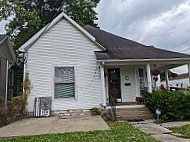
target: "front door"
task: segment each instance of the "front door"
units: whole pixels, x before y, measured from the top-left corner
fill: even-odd
[[[109,90],[108,91],[109,95],[111,95],[113,99],[114,98],[121,99],[121,95],[120,84],[120,69],[118,68],[114,68],[112,69],[108,69],[109,76],[108,77]]]

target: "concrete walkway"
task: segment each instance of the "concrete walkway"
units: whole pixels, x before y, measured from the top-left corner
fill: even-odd
[[[156,120],[146,120],[148,121],[134,122],[130,123],[135,127],[146,133],[152,134],[152,136],[159,140],[160,140],[164,142],[190,142],[190,139],[186,139],[174,136],[175,135],[171,135],[172,131],[166,128],[173,127],[178,127],[188,124],[190,124],[190,121],[176,122],[171,122],[159,124],[152,123]]]
[[[178,127],[188,124],[190,124],[190,121],[175,121],[177,122],[173,121],[175,122],[169,122],[160,124],[160,126],[167,128],[174,127]]]
[[[36,118],[24,119],[20,121],[15,122],[4,127],[0,128],[0,138],[11,137],[24,136],[28,136],[44,134],[49,134],[60,133],[69,132],[84,131],[103,130],[107,130],[110,128],[109,127],[101,117],[102,116],[83,116],[79,117],[63,117],[59,119],[59,117],[40,118]]]

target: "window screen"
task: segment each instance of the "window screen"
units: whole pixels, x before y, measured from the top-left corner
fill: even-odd
[[[74,72],[74,67],[55,67],[55,98],[67,98],[74,97],[75,95],[75,81],[74,77],[75,79]]]

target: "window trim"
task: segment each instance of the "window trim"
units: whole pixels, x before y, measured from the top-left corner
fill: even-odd
[[[52,84],[53,87],[52,88],[53,92],[52,90],[53,95],[52,98],[58,100],[64,99],[65,100],[73,100],[78,101],[77,86],[77,76],[76,78],[77,74],[76,71],[77,73],[77,66],[75,65],[53,65],[52,69],[53,71],[53,75],[52,79],[54,80],[52,80],[53,86]],[[74,69],[74,89],[75,87],[74,93],[74,97],[66,98],[56,98],[55,95],[55,83],[56,85],[55,80],[55,68],[57,67],[73,67]]]

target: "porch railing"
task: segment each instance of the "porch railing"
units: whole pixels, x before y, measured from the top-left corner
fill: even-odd
[[[109,94],[109,100],[112,111],[112,118],[115,122],[117,120],[116,117],[116,105],[111,94]]]

